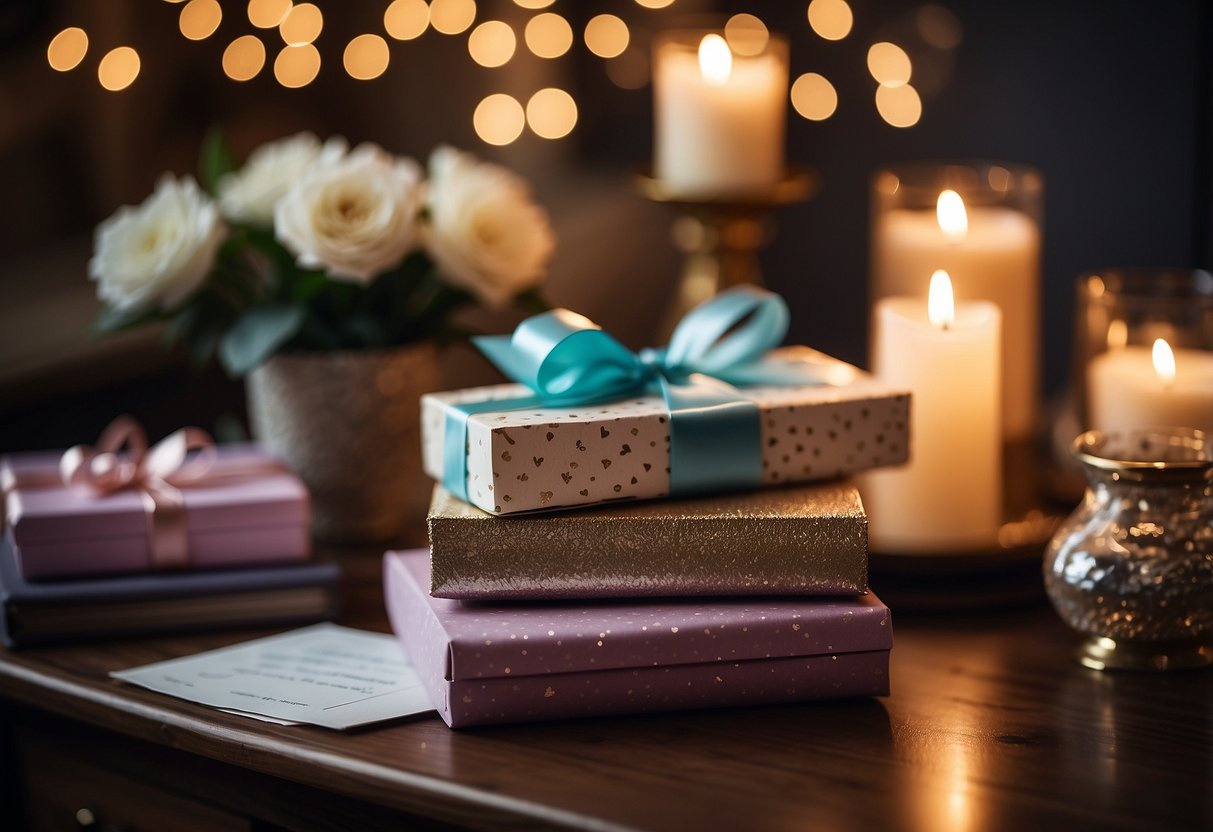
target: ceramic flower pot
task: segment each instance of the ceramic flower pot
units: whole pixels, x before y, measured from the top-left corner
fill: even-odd
[[[249,411],[253,435],[297,471],[312,492],[313,534],[318,540],[341,543],[396,541],[413,545],[425,542],[425,515],[433,485],[422,471],[419,432],[419,395],[438,388],[438,354],[433,344],[423,343],[390,349],[278,354],[249,375],[247,383]]]

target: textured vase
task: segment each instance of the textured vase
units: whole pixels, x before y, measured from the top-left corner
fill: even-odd
[[[1045,552],[1044,580],[1051,602],[1068,625],[1088,637],[1077,656],[1082,664],[1097,669],[1167,670],[1213,664],[1213,444],[1199,431],[1180,428],[1143,428],[1119,431],[1083,433],[1072,444],[1072,454],[1082,463],[1090,483],[1082,503],[1056,532]]]
[[[313,504],[313,535],[320,541],[347,543],[395,541],[412,545],[425,541],[424,517],[433,485],[422,471],[419,429],[419,395],[438,388],[438,350],[429,342],[390,349],[279,354],[248,376],[248,396],[251,425],[255,437],[294,468],[310,488]]]

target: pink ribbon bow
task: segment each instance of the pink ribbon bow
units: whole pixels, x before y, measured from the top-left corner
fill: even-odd
[[[184,503],[180,488],[196,483],[206,477],[217,459],[214,442],[207,432],[195,427],[187,427],[176,431],[149,449],[146,432],[134,418],[124,415],[113,420],[104,430],[95,446],[78,445],[66,450],[60,461],[60,474],[65,485],[101,496],[125,489],[140,491],[145,508],[152,565],[158,569],[184,568],[189,562],[188,539]]]

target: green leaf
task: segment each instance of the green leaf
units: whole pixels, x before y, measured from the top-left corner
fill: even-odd
[[[158,310],[145,308],[123,310],[105,306],[93,323],[93,330],[95,334],[102,335],[111,334],[127,330],[161,319],[162,315]]]
[[[234,155],[220,128],[215,127],[208,131],[201,145],[200,158],[200,175],[204,189],[214,197],[217,193],[217,185],[222,176],[236,170]]]
[[[222,338],[219,344],[219,357],[228,372],[234,376],[241,376],[263,363],[300,330],[307,316],[306,309],[303,305],[277,303],[253,307],[244,312],[236,321],[234,325]]]
[[[190,361],[197,370],[206,366],[214,355],[216,349],[220,341],[220,331],[213,327],[207,327],[194,330],[186,343]]]

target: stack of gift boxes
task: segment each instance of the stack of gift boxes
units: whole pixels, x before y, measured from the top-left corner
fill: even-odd
[[[339,601],[339,571],[335,564],[311,562],[308,492],[298,476],[279,461],[253,445],[212,446],[208,436],[195,448],[200,431],[187,427],[149,449],[141,427],[122,416],[106,430],[97,448],[77,446],[65,452],[14,453],[0,458],[0,484],[6,522],[0,541],[0,641],[11,647],[221,628],[296,624],[334,617]]]
[[[387,553],[384,588],[392,623],[444,720],[452,726],[886,694],[892,634],[888,609],[867,588],[867,523],[860,497],[846,475],[907,460],[909,396],[845,364],[801,347],[766,354],[763,360],[813,366],[819,384],[750,385],[743,395],[757,406],[762,438],[760,489],[713,488],[707,496],[670,495],[680,460],[672,450],[669,400],[645,394],[583,406],[526,404],[518,384],[427,395],[421,405],[426,471],[438,481],[429,517],[430,550]],[[702,469],[729,465],[738,448],[722,437],[702,458],[690,461]]]

